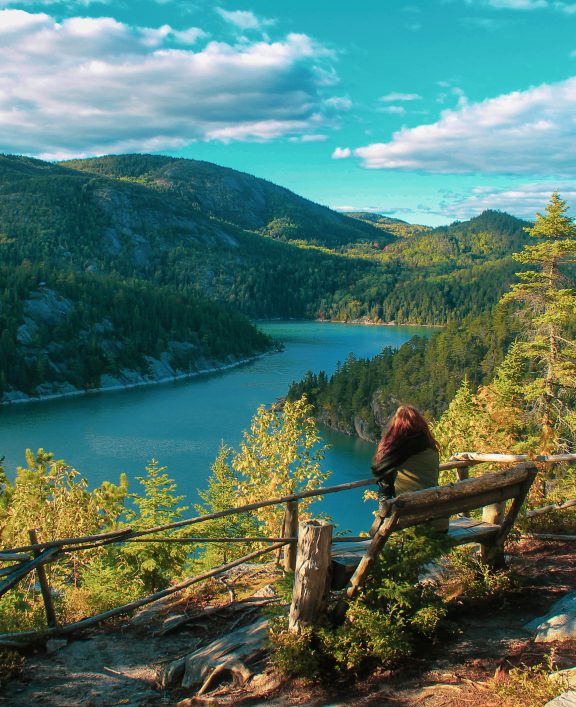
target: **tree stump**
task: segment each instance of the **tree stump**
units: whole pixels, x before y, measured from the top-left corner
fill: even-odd
[[[283,537],[296,537],[298,532],[298,501],[289,501],[286,506],[283,528]],[[286,572],[294,571],[296,567],[297,544],[293,542],[284,547],[283,568]]]
[[[332,534],[333,526],[325,521],[318,521],[311,520],[301,522],[299,526],[299,536],[293,594],[289,617],[289,630],[296,633],[300,632],[304,625],[315,625],[325,613],[330,583]]]

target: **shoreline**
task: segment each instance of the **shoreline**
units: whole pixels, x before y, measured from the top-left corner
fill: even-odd
[[[375,321],[363,318],[348,320],[335,320],[315,319],[314,321],[321,323],[332,323],[353,325],[366,326],[400,327],[417,327],[437,329],[443,329],[447,325],[439,324],[404,323],[399,323],[395,321],[391,321],[387,322],[383,321]]]
[[[51,401],[99,393],[118,392],[148,386],[166,384],[226,371],[274,353],[279,353],[275,348],[228,364],[175,375],[114,385],[106,385],[101,387],[85,390],[75,390],[57,393],[44,394],[0,401],[0,408],[16,405],[21,405]],[[378,322],[363,318],[353,320],[333,320],[321,319],[301,320],[327,324],[331,323],[345,325],[385,327],[419,327],[437,329],[443,328],[444,325],[414,324],[398,323],[393,321],[387,322],[382,321]],[[257,325],[259,321],[266,322],[282,321],[282,318],[262,320],[253,320]],[[288,320],[286,321],[299,321],[299,319]]]
[[[5,407],[23,404],[38,403],[99,393],[118,392],[135,388],[171,383],[194,378],[200,376],[213,374],[228,370],[259,359],[277,352],[278,351],[272,350],[227,364],[210,368],[202,369],[197,371],[179,374],[156,379],[146,380],[130,383],[106,386],[85,390],[77,390],[53,394],[33,396],[8,401],[4,400],[0,401],[0,406]]]

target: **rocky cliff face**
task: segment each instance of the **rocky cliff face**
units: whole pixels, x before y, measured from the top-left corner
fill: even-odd
[[[361,221],[351,219],[324,206],[312,202],[270,182],[242,172],[201,161],[146,155],[123,155],[109,157],[69,161],[62,164],[75,169],[119,179],[130,179],[165,195],[169,195],[196,218],[203,215],[241,228],[284,240],[299,239],[334,245],[370,239],[390,242],[394,239],[388,232]]]

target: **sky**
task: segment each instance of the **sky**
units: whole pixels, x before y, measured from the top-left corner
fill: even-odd
[[[366,210],[430,226],[471,218],[489,207],[532,219],[556,189],[576,213],[576,0],[359,0],[344,2],[325,0],[0,0],[0,152],[30,155],[48,160],[137,152],[156,153],[210,161],[267,179],[314,201],[342,211]]]

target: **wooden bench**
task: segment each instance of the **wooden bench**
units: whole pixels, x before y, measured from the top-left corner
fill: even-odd
[[[483,521],[462,517],[450,521],[447,537],[452,545],[480,543],[483,560],[493,566],[502,566],[504,562],[504,541],[511,530],[537,472],[537,468],[533,463],[527,462],[511,468],[450,484],[399,495],[388,503],[383,516],[378,516],[371,530],[372,537],[365,541],[347,544],[333,544],[332,549],[332,589],[341,589],[347,586],[345,596],[346,600],[353,598],[369,572],[378,554],[393,532],[484,507]],[[513,501],[506,510],[506,501]]]

